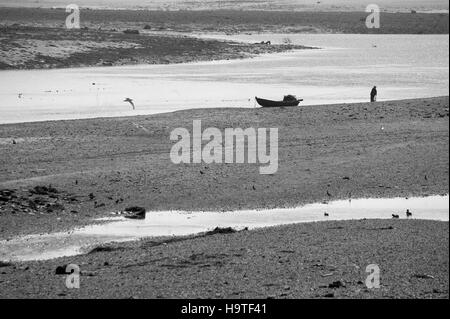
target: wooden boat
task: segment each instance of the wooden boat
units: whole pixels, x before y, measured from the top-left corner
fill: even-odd
[[[303,101],[303,99],[296,99],[279,101],[275,101],[263,99],[256,97],[255,98],[257,102],[257,103],[263,107],[291,107],[298,106],[301,101]]]

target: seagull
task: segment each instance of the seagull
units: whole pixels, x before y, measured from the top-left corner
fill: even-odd
[[[127,102],[131,104],[133,108],[134,111],[135,107],[135,106],[132,99],[131,98],[127,98],[122,102]]]

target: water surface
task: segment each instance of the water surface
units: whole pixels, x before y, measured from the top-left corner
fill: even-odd
[[[192,108],[219,107],[255,107],[254,95],[279,100],[284,94],[294,94],[304,99],[303,105],[360,102],[367,101],[371,87],[376,84],[379,89],[379,100],[414,98],[448,95],[449,77],[449,35],[342,35],[338,34],[318,35],[266,35],[232,37],[244,41],[257,42],[270,39],[275,44],[288,36],[293,43],[318,46],[323,50],[304,50],[280,54],[268,55],[243,60],[166,65],[149,65],[110,67],[97,67],[48,70],[0,71],[0,123],[8,123],[34,121],[152,114]],[[135,100],[136,110],[123,101],[127,96]]]
[[[391,198],[344,200],[327,203],[321,203],[311,204],[296,208],[263,210],[251,210],[228,212],[193,212],[173,211],[147,212],[146,220],[129,220],[119,217],[105,218],[106,224],[93,225],[67,232],[18,237],[8,241],[0,241],[0,260],[25,260],[48,259],[79,254],[85,252],[94,246],[114,241],[118,242],[131,241],[146,237],[179,236],[195,234],[211,230],[217,227],[232,227],[239,230],[245,227],[251,229],[288,224],[334,220],[371,219],[391,219],[393,214],[398,214],[402,219],[406,217],[406,210],[410,209],[415,219],[449,221],[449,200],[448,196],[433,196],[422,198]],[[391,223],[395,227],[395,219]]]

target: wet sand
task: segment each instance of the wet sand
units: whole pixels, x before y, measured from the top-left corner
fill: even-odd
[[[168,35],[142,34],[143,29],[130,29],[125,25],[104,30],[100,27],[68,30],[63,27],[22,26],[16,23],[9,26],[0,26],[0,31],[2,35],[0,39],[0,69],[43,69],[77,67],[130,65],[139,64],[166,64],[202,61],[224,60],[250,58],[260,54],[275,53],[283,52],[295,49],[311,49],[300,45],[275,45],[238,43],[229,41],[204,40],[182,35]],[[123,33],[129,31],[138,33]]]
[[[48,261],[13,264],[4,264],[0,269],[0,297],[7,298],[221,298],[448,298],[449,248],[449,233],[448,222],[409,220],[362,220],[342,222],[324,222],[276,227],[257,230],[165,241],[145,240],[131,243],[106,246],[87,255],[63,258]],[[66,289],[65,284],[66,275],[55,275],[56,267],[75,262],[81,269],[80,289]],[[375,263],[380,269],[380,289],[367,289],[365,282],[368,275],[365,267]]]
[[[54,231],[88,223],[93,219],[130,206],[142,206],[149,210],[224,211],[245,209],[294,207],[302,204],[340,199],[375,197],[400,197],[448,194],[448,116],[449,112],[448,97],[371,103],[313,106],[279,109],[198,109],[147,116],[28,123],[0,125],[0,190],[12,190],[3,194],[0,203],[0,238],[5,239],[15,235]],[[191,130],[193,119],[201,119],[203,128],[212,126],[222,130],[229,127],[279,127],[279,169],[275,175],[259,175],[260,164],[173,164],[168,156],[173,143],[169,137],[173,128],[184,127]]]
[[[0,125],[0,187],[3,191],[0,203],[0,238],[10,238],[17,235],[61,230],[93,222],[91,218],[105,216],[129,206],[139,205],[151,210],[230,210],[248,208],[290,207],[305,203],[361,197],[423,196],[448,193],[449,97],[385,102],[314,106],[279,109],[200,109],[148,116]],[[233,298],[250,297],[273,298],[348,298],[448,298],[448,222],[412,220],[363,220],[359,221],[311,223],[168,241],[144,240],[126,244],[118,244],[93,254],[40,262],[2,264],[0,270],[0,297],[70,297],[177,298],[192,297]],[[193,119],[202,119],[202,127],[279,127],[279,171],[273,175],[258,174],[259,164],[226,165],[222,164],[172,164],[168,154],[173,143],[169,140],[170,132],[177,127],[191,127]],[[81,290],[69,290],[64,287],[65,277],[54,274],[56,267],[69,263],[79,264],[82,270]],[[381,267],[382,288],[368,291],[364,286],[366,265],[375,263]],[[338,280],[346,287],[329,288]]]

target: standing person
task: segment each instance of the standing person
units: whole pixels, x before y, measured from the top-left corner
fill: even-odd
[[[377,94],[377,90],[376,86],[374,86],[371,91],[370,96],[370,101],[372,102],[376,102]]]

